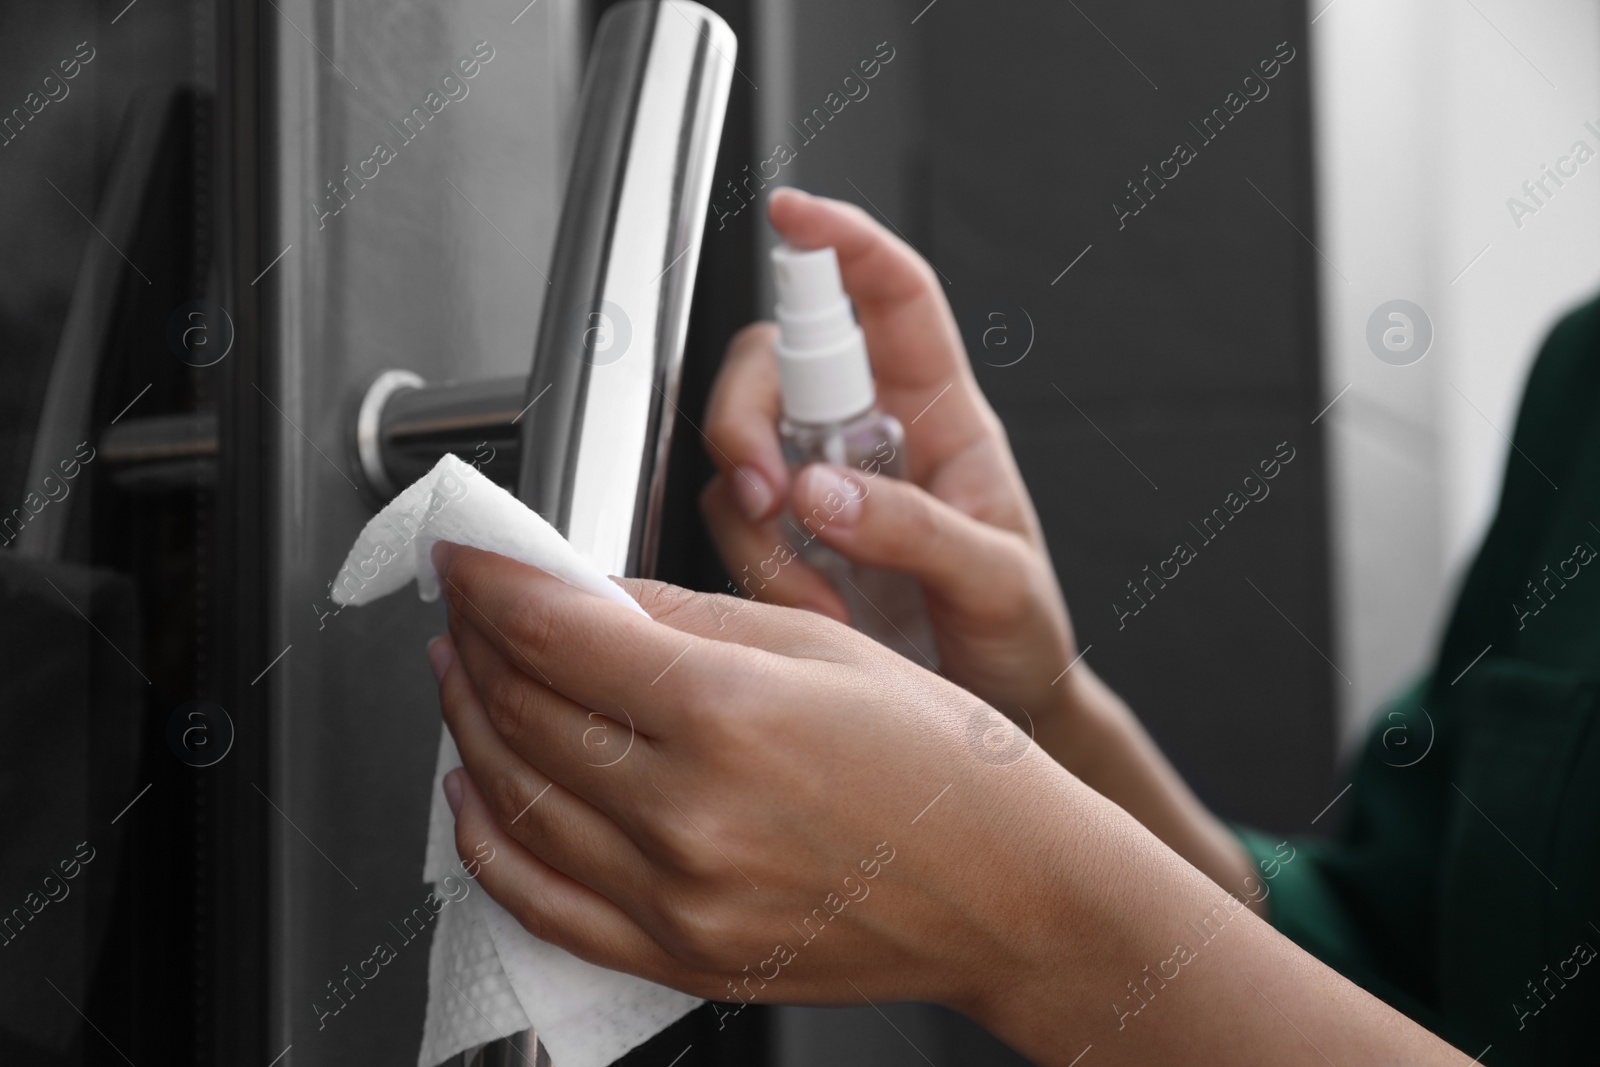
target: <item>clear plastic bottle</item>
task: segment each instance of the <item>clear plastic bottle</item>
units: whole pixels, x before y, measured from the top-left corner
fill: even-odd
[[[911,660],[937,669],[937,652],[920,584],[914,578],[894,571],[857,566],[827,547],[817,536],[850,499],[865,499],[879,477],[903,478],[907,471],[904,430],[898,419],[878,409],[865,341],[843,288],[833,248],[802,252],[781,244],[772,254],[777,292],[778,354],[782,392],[781,445],[791,472],[818,461],[849,471],[845,494],[805,515],[786,514],[785,525],[792,545],[806,562],[824,574],[846,602],[854,627]]]

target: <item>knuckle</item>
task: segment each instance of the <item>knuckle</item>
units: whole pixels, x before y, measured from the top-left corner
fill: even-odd
[[[722,643],[680,631],[685,648],[652,685],[673,708],[673,714],[686,734],[700,734],[713,741],[720,737],[731,715],[731,694],[742,674],[739,668],[740,655],[730,656]],[[708,596],[695,594],[694,609],[705,614],[692,620],[701,627],[720,616],[714,613],[722,607]],[[725,619],[735,614],[741,605],[732,603],[720,617]],[[671,650],[663,648],[659,657],[666,658]]]
[[[759,321],[748,324],[736,333],[728,344],[726,360],[730,362],[737,359],[748,358],[752,355],[761,356],[771,349],[777,328],[775,323],[768,321]]]
[[[762,714],[762,709],[770,705],[774,693],[791,678],[798,680],[798,676],[784,672],[780,681],[779,666],[773,663],[771,670],[764,670],[754,675],[723,674],[715,700],[703,700],[701,735],[713,748],[713,755],[725,757],[749,766],[752,759],[760,756],[772,741],[771,732],[775,725],[773,717]],[[728,830],[739,830],[742,824],[735,817],[725,816]],[[808,687],[814,689],[821,672],[808,670]],[[826,629],[834,625],[831,620],[816,617],[819,631],[826,633]]]
[[[746,598],[723,593],[702,594],[699,601],[709,613],[709,617],[716,619],[718,630],[723,630],[729,620],[737,616],[746,609],[748,602]]]
[[[676,960],[695,968],[708,970],[717,967],[728,951],[735,932],[722,911],[713,905],[703,905],[689,899],[680,898],[661,907],[658,916],[661,943]]]
[[[496,776],[488,784],[487,790],[479,789],[485,793],[485,799],[498,822],[503,825],[507,825],[519,810],[519,805],[527,803],[521,796],[526,791],[520,782],[508,776]]]
[[[571,938],[561,924],[551,922],[547,912],[543,895],[530,888],[519,887],[513,891],[514,895],[507,909],[524,929],[540,940],[572,952],[574,948]]]
[[[755,441],[758,430],[757,424],[753,422],[751,413],[744,404],[733,402],[731,397],[726,397],[725,402],[712,405],[708,411],[705,423],[706,436],[714,446],[726,452],[730,460],[737,464]]]
[[[905,493],[905,506],[903,510],[904,533],[919,555],[937,557],[944,546],[945,531],[938,515],[930,499],[924,492],[908,486]]]
[[[969,584],[969,609],[980,625],[1007,627],[1026,615],[1033,590],[1031,559],[1028,548],[1018,540],[1008,537],[987,557],[993,562],[985,572],[983,581]]]
[[[699,736],[702,740],[714,745],[726,740],[726,734],[731,716],[722,700],[708,697],[709,688],[696,686],[692,696],[682,702],[676,714],[686,733]]]
[[[681,616],[687,611],[694,609],[703,595],[683,587],[655,580],[643,580],[636,585],[633,591],[641,606],[658,622],[665,622]]]
[[[1033,557],[1027,546],[1019,541],[1007,537],[1006,550],[998,554],[1001,565],[995,568],[993,576],[996,597],[1003,603],[1016,604],[1029,598],[1033,584]]]
[[[765,391],[776,391],[776,377],[768,365],[775,362],[776,326],[768,321],[746,326],[729,344],[722,368],[714,385],[706,413],[705,424],[707,435],[720,444],[737,443],[757,426],[762,411]]]
[[[556,622],[554,614],[539,604],[537,598],[530,597],[523,602],[507,622],[504,633],[529,661],[536,663],[546,655],[557,638]]]
[[[685,872],[698,862],[697,854],[702,846],[696,835],[670,807],[659,812],[650,836],[651,851],[662,865],[676,872]]]
[[[714,876],[720,870],[713,861],[720,859],[704,837],[677,811],[668,806],[652,834],[655,857],[659,862],[690,882],[702,882]]]
[[[538,699],[531,686],[512,673],[507,672],[498,674],[484,686],[483,701],[486,714],[491,725],[499,736],[509,743],[514,743],[525,730],[524,724],[538,713]]]

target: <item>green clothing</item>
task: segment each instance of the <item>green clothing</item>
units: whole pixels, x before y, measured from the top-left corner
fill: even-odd
[[[1596,1063],[1595,1021],[1600,1008],[1600,706],[1600,362],[1600,300],[1565,317],[1546,341],[1527,383],[1497,514],[1468,574],[1430,674],[1386,709],[1356,761],[1352,788],[1332,808],[1343,827],[1333,839],[1292,841],[1298,851],[1286,865],[1273,849],[1279,838],[1240,830],[1245,845],[1268,872],[1272,921],[1282,932],[1339,971],[1466,1051],[1491,1066]]]

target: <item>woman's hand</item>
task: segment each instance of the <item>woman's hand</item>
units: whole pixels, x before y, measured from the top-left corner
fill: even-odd
[[[982,760],[970,743],[974,725],[991,730],[993,712],[970,694],[838,623],[810,614],[638,580],[619,580],[653,619],[571,588],[544,573],[489,553],[458,547],[440,553],[451,635],[432,646],[445,716],[468,773],[450,779],[459,843],[491,841],[501,857],[478,877],[531,932],[585,959],[723,1002],[849,1002],[918,999],[970,1007],[979,982],[1021,963],[1011,956],[1019,915],[1068,910],[1023,871],[1038,862],[1065,816],[1059,799],[1069,776],[1034,747],[1004,766]]]
[[[1055,760],[1112,800],[1229,890],[1236,892],[1253,867],[1232,834],[1202,807],[1119,698],[1078,657],[1074,635],[1040,526],[999,421],[979,390],[937,275],[919,255],[853,206],[780,189],[770,199],[771,222],[791,244],[803,248],[833,246],[870,352],[880,405],[900,418],[906,429],[911,479],[871,478],[855,512],[847,508],[820,527],[818,538],[850,561],[912,574],[923,586],[945,676],[1019,723]],[[780,402],[774,326],[765,322],[745,329],[732,342],[708,406],[705,434],[720,472],[701,500],[726,566],[737,582],[785,544],[781,513],[811,514],[835,488],[830,468],[815,464],[789,479],[777,436]],[[795,559],[741,587],[742,592],[848,621],[844,603],[820,573]],[[1010,740],[1002,725],[988,736],[991,759],[1006,759]]]
[[[871,356],[880,406],[900,419],[906,429],[911,480],[872,479],[858,509],[842,513],[820,528],[820,540],[854,563],[909,573],[922,583],[938,644],[943,674],[1015,719],[1054,714],[1066,701],[1067,684],[1054,684],[1077,654],[1070,624],[1038,521],[1001,426],[973,377],[959,333],[934,271],[914,251],[853,206],[784,189],[770,197],[771,223],[787,241],[798,248],[834,247]],[[761,322],[745,329],[732,341],[710,401],[705,426],[711,457],[721,471],[702,496],[703,510],[735,585],[788,542],[778,520],[785,507],[802,516],[821,506],[842,474],[861,475],[814,464],[790,479],[776,434],[780,403],[774,325]],[[817,570],[793,559],[773,577],[739,585],[744,593],[849,621],[844,602]]]
[[[1307,956],[1109,802],[1028,744],[1014,762],[990,761],[971,731],[992,712],[972,695],[842,625],[814,614],[638,581],[622,581],[650,617],[567,586],[544,573],[489,553],[440,545],[435,557],[450,608],[450,635],[430,646],[447,721],[465,765],[445,779],[463,857],[487,840],[497,853],[477,878],[530,932],[584,959],[728,1004],[723,1017],[747,1003],[874,1003],[929,999],[965,1012],[1038,1063],[1069,1067],[1092,1046],[1095,1064],[1214,1063],[1466,1064],[1465,1058]],[[1266,893],[1258,879],[1243,888],[1254,900]]]

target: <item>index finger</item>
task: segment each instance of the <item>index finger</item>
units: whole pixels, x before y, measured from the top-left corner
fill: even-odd
[[[756,323],[743,329],[731,341],[707,403],[705,425],[713,463],[721,470],[746,517],[753,521],[769,517],[789,492],[789,479],[777,432],[781,403],[777,359],[774,348],[776,328],[770,323]]]
[[[652,737],[667,738],[682,732],[685,719],[693,717],[710,687],[727,692],[751,678],[750,658],[767,655],[755,649],[731,645],[672,628],[618,604],[572,586],[536,568],[490,552],[448,544],[438,554],[441,588],[454,610],[476,625],[512,664],[531,667],[530,674],[579,705],[608,713],[614,707],[624,707],[642,732]]]

